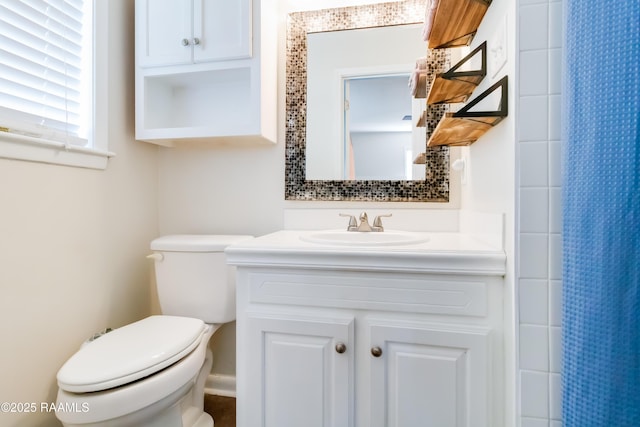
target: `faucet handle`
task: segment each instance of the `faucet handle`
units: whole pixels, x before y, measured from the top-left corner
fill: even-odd
[[[390,217],[393,215],[391,214],[386,214],[382,215],[379,215],[375,217],[372,227],[374,231],[384,231],[384,229],[381,218],[384,217]]]
[[[353,215],[341,213],[338,215],[344,217],[349,217],[349,222],[347,230],[349,231],[353,231],[357,229],[357,221],[354,215]]]

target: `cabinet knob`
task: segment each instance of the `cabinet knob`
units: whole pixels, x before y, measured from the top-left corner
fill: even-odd
[[[381,356],[382,354],[383,353],[381,348],[376,346],[371,348],[371,354],[375,357],[377,358]]]
[[[200,39],[196,37],[192,40],[193,45],[199,45],[200,43]]]
[[[337,353],[341,354],[345,353],[347,348],[345,344],[340,342],[341,343],[336,344],[335,349]]]
[[[183,38],[181,41],[182,46],[186,46],[185,47],[190,45],[190,43],[188,39],[187,38]]]

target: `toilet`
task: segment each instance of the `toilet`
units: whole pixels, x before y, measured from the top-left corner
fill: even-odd
[[[213,419],[203,411],[205,382],[211,370],[213,357],[207,343],[215,331],[225,323],[235,320],[235,270],[226,264],[224,249],[231,244],[252,238],[251,236],[205,235],[174,235],[157,238],[150,243],[153,254],[149,256],[155,263],[157,290],[162,315],[155,315],[102,334],[98,334],[84,344],[62,367],[57,373],[58,391],[55,416],[66,426],[118,427],[131,426],[162,427],[213,427]]]

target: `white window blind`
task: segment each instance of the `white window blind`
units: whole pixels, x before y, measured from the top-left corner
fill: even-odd
[[[91,147],[91,141],[93,112],[92,85],[93,80],[92,57],[93,34],[92,21],[92,0],[3,0],[0,5],[0,130],[35,138],[63,143],[67,147]]]

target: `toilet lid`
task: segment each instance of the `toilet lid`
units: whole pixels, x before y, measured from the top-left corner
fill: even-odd
[[[182,359],[197,347],[207,327],[201,319],[172,316],[151,316],[103,335],[84,346],[65,363],[57,374],[58,385],[61,389],[72,392],[93,392],[117,387],[150,375],[161,370]]]

